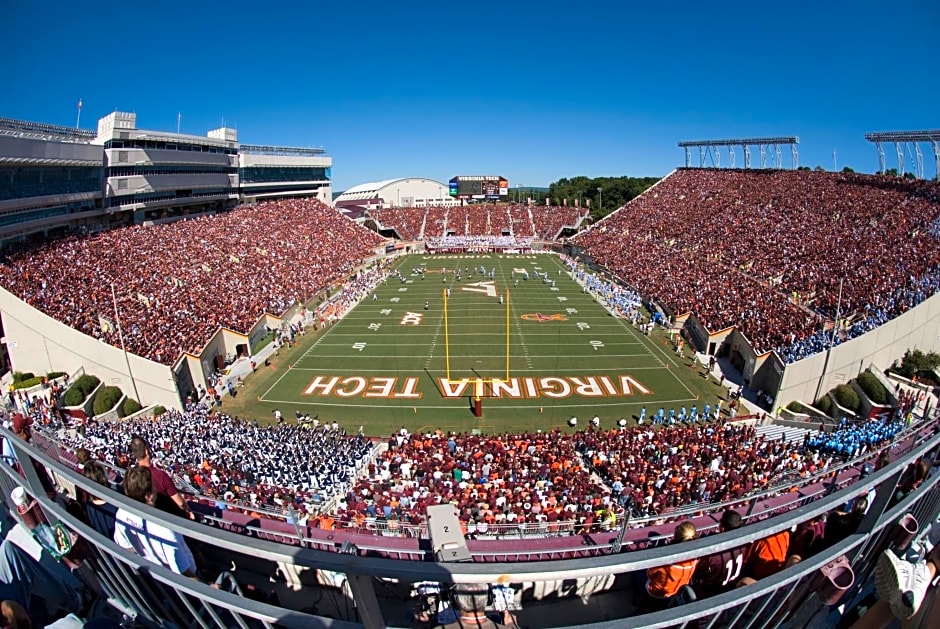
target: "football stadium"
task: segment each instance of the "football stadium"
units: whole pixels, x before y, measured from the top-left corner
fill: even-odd
[[[430,627],[492,616],[515,627],[825,627],[892,619],[927,628],[940,612],[928,592],[940,566],[938,364],[930,362],[940,347],[940,183],[886,173],[881,142],[934,143],[940,132],[872,134],[883,160],[880,174],[800,170],[794,136],[681,142],[687,162],[599,221],[576,200],[511,198],[510,180],[499,175],[460,175],[445,184],[421,176],[361,184],[332,199],[332,158],[322,149],[240,143],[235,128],[214,128],[204,136],[140,129],[134,113],[112,112],[90,131],[24,120],[0,118],[0,315],[3,327],[3,412],[4,582],[37,627],[66,617],[144,627]],[[745,168],[693,165],[690,157],[719,149],[744,153]]]

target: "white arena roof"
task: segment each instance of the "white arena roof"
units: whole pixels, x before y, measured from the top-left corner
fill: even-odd
[[[448,194],[448,185],[435,180],[419,177],[389,179],[355,185],[346,190],[335,199],[335,203],[340,205],[363,201],[378,201],[382,204],[390,206],[397,206],[403,203],[410,205],[414,203],[425,204],[448,204],[451,200]]]
[[[343,194],[358,194],[372,192],[376,192],[382,188],[398,181],[402,181],[406,178],[399,178],[395,179],[389,179],[380,181],[361,184],[357,185],[345,190]]]

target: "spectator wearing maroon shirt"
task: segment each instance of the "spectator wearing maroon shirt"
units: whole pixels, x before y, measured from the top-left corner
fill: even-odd
[[[157,508],[184,517],[194,520],[194,515],[173,482],[169,475],[164,471],[152,465],[151,455],[152,451],[147,440],[139,436],[135,436],[131,442],[131,454],[136,460],[138,466],[150,468],[154,491],[157,495]]]
[[[698,597],[706,597],[715,595],[733,588],[741,576],[743,567],[750,547],[750,542],[743,545],[716,553],[699,561],[693,579],[693,586]],[[741,516],[736,510],[728,509],[722,515],[719,526],[719,532],[724,532],[736,530],[742,526],[743,521]]]
[[[812,556],[824,548],[824,539],[826,528],[826,520],[823,513],[809,521],[799,524],[791,540],[789,551],[791,563],[801,561]]]

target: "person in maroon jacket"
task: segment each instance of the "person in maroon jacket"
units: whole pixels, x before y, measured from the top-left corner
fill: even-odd
[[[154,491],[157,495],[157,508],[184,517],[194,520],[194,515],[190,509],[188,504],[183,498],[172,479],[166,472],[152,465],[152,450],[147,440],[139,436],[135,436],[131,441],[131,454],[137,462],[137,466],[148,467],[151,471]]]
[[[692,584],[698,596],[703,597],[713,596],[733,588],[740,577],[750,548],[750,542],[743,545],[722,551],[709,556],[699,561],[693,579]],[[734,531],[742,526],[742,516],[736,511],[729,509],[723,513],[719,526],[719,532]]]

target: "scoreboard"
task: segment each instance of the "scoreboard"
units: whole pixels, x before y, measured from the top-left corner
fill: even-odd
[[[487,199],[498,200],[502,197],[508,196],[509,189],[508,180],[500,176],[456,176],[449,181],[449,195],[459,199]]]

